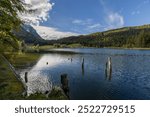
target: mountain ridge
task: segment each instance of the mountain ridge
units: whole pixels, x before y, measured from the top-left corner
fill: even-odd
[[[19,30],[14,30],[13,32],[16,37],[22,40],[27,44],[38,44],[44,42],[43,38],[37,33],[37,31],[30,25],[25,24],[21,25]]]

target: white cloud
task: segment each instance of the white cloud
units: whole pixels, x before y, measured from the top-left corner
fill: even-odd
[[[39,26],[33,26],[33,27],[42,38],[48,40],[56,40],[64,37],[75,36],[79,35],[80,34],[69,32],[64,32],[60,31],[56,28],[49,27]]]
[[[54,3],[50,3],[50,0],[23,0],[21,1],[25,3],[25,8],[30,12],[23,13],[19,13],[19,15],[23,21],[26,21],[24,22],[33,26],[33,27],[42,38],[47,40],[51,40],[54,39],[52,40],[59,39],[64,37],[75,36],[79,34],[75,33],[69,32],[64,32],[60,31],[56,28],[50,27],[39,26],[40,22],[47,21],[47,20],[49,17],[49,11],[51,11],[53,7]]]
[[[106,26],[102,26],[104,27],[104,30],[112,29],[117,28],[123,27],[125,23],[123,15],[121,15],[120,11],[115,12],[111,9],[110,11],[110,8],[109,8],[104,0],[99,0],[101,5],[102,5],[102,6],[104,10],[105,15],[105,19],[104,19],[106,23]]]
[[[88,25],[92,23],[92,19],[86,19],[84,20],[76,19],[72,21],[73,24],[82,25]]]
[[[78,28],[80,28],[80,32],[82,30],[89,32],[101,31],[99,30],[103,27],[102,26],[100,23],[96,22],[94,22],[94,20],[89,18],[84,20],[78,19],[76,19],[71,22],[77,27],[73,27],[75,28],[73,30],[77,32],[79,31]]]
[[[138,9],[137,11],[134,11],[130,14],[134,15],[136,15],[140,14],[140,12]]]
[[[98,23],[88,26],[89,29],[94,29],[101,28],[102,27],[100,23]]]
[[[47,20],[49,16],[49,11],[53,9],[52,8],[54,4],[55,3],[50,3],[50,0],[21,0],[26,4],[25,7],[28,11],[29,9],[29,12],[23,13],[19,13],[19,15],[23,21],[24,21],[29,24],[39,25],[40,22],[47,21]]]
[[[23,2],[27,4],[31,4],[31,0],[22,0]]]
[[[107,25],[108,25],[105,29],[105,30],[112,29],[119,28],[124,26],[124,17],[116,12],[117,13],[109,13],[107,17],[106,18]]]
[[[84,22],[81,20],[75,19],[77,20],[73,20],[72,23],[75,24],[82,24]]]

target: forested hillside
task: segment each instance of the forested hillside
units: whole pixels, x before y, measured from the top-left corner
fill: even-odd
[[[67,44],[65,45],[72,44],[80,44],[84,46],[93,47],[131,47],[129,48],[136,47],[144,47],[149,48],[150,46],[150,25],[142,25],[144,26],[127,27],[122,28],[118,29],[111,30],[103,32],[99,32],[87,35],[84,35],[73,37],[64,38],[56,41],[51,41],[50,45],[55,43],[60,44]]]

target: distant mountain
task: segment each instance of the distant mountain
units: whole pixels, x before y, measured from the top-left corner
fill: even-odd
[[[150,48],[150,25],[144,25],[142,26],[127,27],[116,29],[110,30],[102,32],[99,32],[87,35],[74,36],[61,39],[55,41],[51,41],[50,44],[55,44],[53,43],[62,44],[67,44],[65,45],[74,44],[81,44],[82,46],[95,47],[125,47],[129,48],[136,47],[145,47]]]
[[[21,39],[25,41],[25,43],[29,44],[33,43],[31,44],[37,44],[42,43],[45,41],[43,39],[31,25],[29,25],[23,24],[25,25],[21,25],[20,29],[18,30],[13,31],[13,32],[17,38]]]
[[[68,32],[64,32],[57,30],[59,29],[49,27],[39,26],[33,26],[33,27],[42,38],[46,40],[55,40],[60,39],[66,37],[75,36],[73,35],[77,35],[79,34]]]

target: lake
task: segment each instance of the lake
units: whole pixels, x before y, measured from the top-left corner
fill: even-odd
[[[22,77],[24,77],[24,73],[28,70],[30,75],[39,76],[44,76],[48,78],[52,81],[53,85],[61,86],[60,79],[61,74],[65,73],[68,75],[69,85],[69,95],[70,99],[75,100],[92,100],[90,99],[97,100],[129,100],[146,99],[150,99],[150,50],[138,50],[116,49],[105,49],[86,48],[82,49],[53,49],[59,51],[66,51],[64,52],[55,53],[50,53],[42,54],[37,63],[34,65],[21,70],[19,72]],[[105,72],[107,57],[111,57],[112,63],[112,71],[111,78],[107,78]],[[82,68],[82,61],[84,57],[84,68]],[[67,51],[76,53],[64,53]]]

